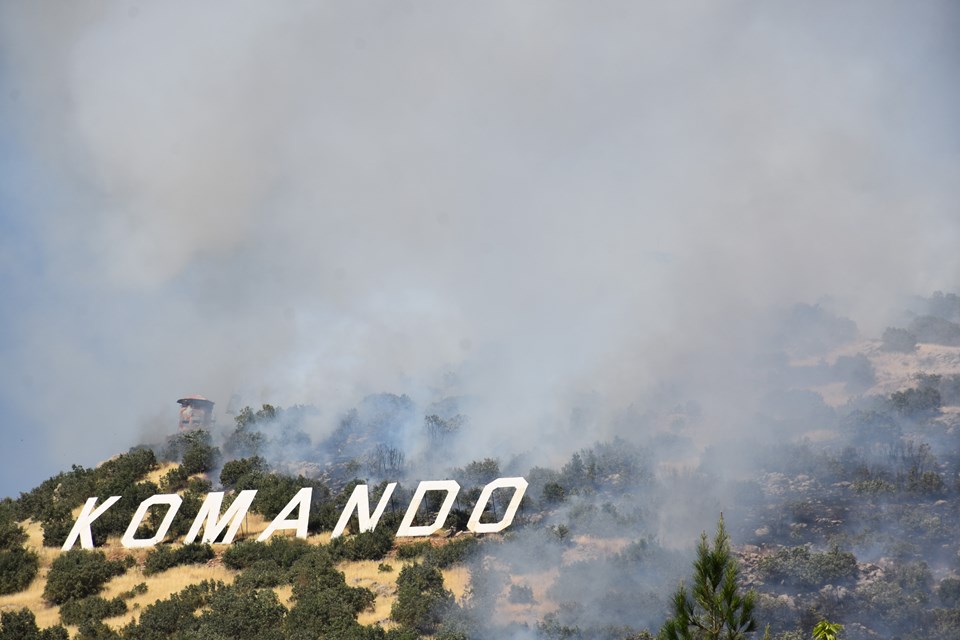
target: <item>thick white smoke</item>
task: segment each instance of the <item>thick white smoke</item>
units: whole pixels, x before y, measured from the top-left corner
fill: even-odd
[[[719,396],[737,388],[738,373],[726,358],[754,339],[754,317],[772,306],[830,296],[868,332],[883,328],[888,306],[901,294],[957,287],[959,226],[956,204],[960,179],[956,32],[959,11],[954,3],[834,2],[787,7],[760,2],[691,2],[387,3],[3,3],[0,7],[0,140],[4,168],[0,254],[9,311],[0,315],[4,363],[0,393],[10,433],[33,426],[37,458],[3,447],[3,494],[28,488],[51,470],[96,460],[174,426],[177,397],[198,391],[217,401],[220,412],[235,393],[246,402],[315,403],[331,418],[368,392],[387,391],[430,397],[434,389],[473,396],[477,455],[512,439],[517,449],[610,436],[562,428],[575,398],[621,407],[649,396],[664,377],[698,377]]]

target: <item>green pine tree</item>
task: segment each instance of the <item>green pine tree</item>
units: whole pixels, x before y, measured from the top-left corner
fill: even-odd
[[[844,629],[843,625],[835,623],[831,623],[825,620],[821,620],[813,629],[813,636],[814,640],[837,640],[838,634]]]
[[[721,514],[711,549],[706,534],[702,533],[694,565],[693,586],[689,593],[682,581],[673,597],[673,616],[665,622],[659,633],[660,640],[742,640],[756,628],[756,622],[753,616],[755,605],[755,594],[752,590],[741,595],[738,583],[739,570],[730,550],[729,539]]]

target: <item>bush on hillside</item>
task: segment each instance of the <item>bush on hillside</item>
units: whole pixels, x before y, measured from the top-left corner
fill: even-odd
[[[0,552],[0,596],[20,592],[27,588],[36,576],[39,569],[39,559],[36,553],[22,548],[17,548]]]
[[[226,587],[222,582],[205,581],[191,585],[163,600],[159,600],[145,608],[136,622],[123,628],[123,640],[155,640],[173,637],[202,637],[195,634],[200,622],[194,613],[199,609],[208,605],[213,595]]]
[[[109,600],[99,596],[90,596],[85,598],[70,600],[64,603],[60,609],[60,618],[63,623],[69,625],[78,625],[91,620],[101,620],[105,618],[121,615],[127,612],[127,606],[125,601],[119,597]]]
[[[430,634],[436,631],[446,615],[455,605],[453,594],[445,588],[442,574],[438,568],[422,564],[414,563],[403,568],[397,579],[397,598],[391,609],[391,617],[400,624],[424,634]]]
[[[812,551],[803,545],[781,549],[774,554],[763,558],[760,562],[760,569],[768,580],[779,581],[783,584],[791,584],[806,587],[819,587],[829,583],[848,582],[856,578],[857,570],[856,558],[852,553],[840,551],[836,546],[829,551],[821,553]]]
[[[881,348],[883,351],[899,353],[911,353],[915,351],[917,347],[917,336],[905,329],[892,327],[888,327],[882,334],[882,344]]]
[[[58,625],[41,630],[37,626],[34,613],[26,608],[16,611],[6,611],[0,612],[0,640],[69,640],[68,632],[63,626]]]
[[[79,599],[98,594],[106,583],[113,577],[125,573],[127,566],[123,561],[109,561],[101,551],[74,549],[63,553],[53,561],[43,594],[44,600],[51,604],[60,605],[72,599]]]
[[[207,544],[193,543],[174,549],[167,545],[160,545],[150,550],[146,557],[144,571],[144,575],[152,575],[176,566],[187,564],[200,564],[205,563],[214,558],[213,548]]]

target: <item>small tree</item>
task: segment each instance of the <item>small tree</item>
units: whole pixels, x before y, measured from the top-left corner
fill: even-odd
[[[753,614],[755,603],[755,594],[752,590],[741,596],[738,583],[738,567],[730,551],[729,540],[721,514],[711,550],[705,531],[701,537],[694,566],[693,587],[689,594],[682,581],[673,598],[673,616],[665,622],[658,636],[662,640],[741,640],[757,628]]]
[[[442,572],[438,569],[424,564],[413,563],[401,570],[397,580],[397,599],[391,607],[391,617],[403,626],[411,628],[421,633],[427,634],[435,632],[445,616],[453,607],[455,603],[453,593],[444,588]]]
[[[836,623],[831,623],[825,620],[821,620],[813,629],[813,636],[814,640],[837,640],[838,635],[843,629],[843,625]]]

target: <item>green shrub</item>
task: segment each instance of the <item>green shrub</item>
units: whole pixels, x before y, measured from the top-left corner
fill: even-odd
[[[105,618],[121,615],[127,612],[127,605],[121,596],[108,601],[100,596],[91,596],[81,599],[69,600],[60,607],[60,617],[63,623],[69,625],[77,625],[90,620],[101,620]]]
[[[221,484],[225,487],[233,487],[245,476],[252,474],[262,474],[267,472],[268,466],[265,460],[258,456],[247,458],[243,458],[236,460],[232,460],[225,463],[219,477]]]
[[[566,492],[562,485],[557,482],[547,482],[544,486],[542,493],[542,500],[545,505],[555,505],[564,501],[566,497]]]
[[[424,541],[407,544],[398,545],[396,555],[398,559],[410,559],[422,556],[426,552],[433,546],[429,542]]]
[[[913,319],[909,326],[909,331],[916,336],[918,341],[951,346],[960,346],[960,325],[943,318],[929,316],[919,316]]]
[[[220,456],[219,450],[212,446],[201,443],[191,443],[184,453],[182,466],[187,473],[191,475],[198,473],[204,473],[213,469],[218,463]]]
[[[149,473],[157,468],[157,460],[152,450],[142,448],[132,450],[126,454],[119,455],[105,462],[94,470],[95,490],[86,497],[95,496],[124,495],[127,488],[139,481]]]
[[[376,632],[360,626],[355,619],[358,614],[372,605],[376,596],[366,588],[352,588],[347,586],[343,574],[335,569],[326,556],[311,554],[300,559],[291,570],[294,587],[293,592],[294,607],[290,611],[285,623],[286,639],[291,640],[314,640],[319,632],[330,638],[376,638]]]
[[[873,495],[892,494],[896,492],[896,486],[892,483],[880,478],[869,479],[854,481],[851,486],[855,493],[859,495]]]
[[[144,582],[139,583],[129,590],[121,593],[119,597],[125,600],[134,598],[138,595],[142,595],[148,592],[148,585]]]
[[[15,504],[17,514],[15,519],[20,520],[31,518],[36,521],[40,521],[52,506],[62,506],[68,510],[80,505],[90,496],[98,495],[94,486],[95,470],[74,465],[70,472],[63,472],[44,481],[37,487],[26,493],[22,493]]]
[[[330,553],[335,559],[358,560],[382,560],[393,547],[395,536],[394,531],[382,526],[374,530],[360,533],[347,538],[339,537],[332,540],[328,547]]]
[[[403,568],[397,579],[397,598],[391,609],[391,617],[400,624],[425,634],[434,633],[447,614],[455,605],[452,593],[444,588],[443,577],[438,568],[424,564],[414,563]]]
[[[285,583],[288,579],[288,570],[280,566],[275,562],[271,560],[260,560],[255,562],[244,570],[237,577],[234,584],[241,587],[248,588],[273,588]]]
[[[121,637],[101,620],[89,619],[81,622],[78,626],[78,634],[74,640],[121,640]]]
[[[184,467],[179,465],[169,470],[161,479],[160,484],[161,490],[166,493],[170,493],[179,491],[185,488],[190,475]]]
[[[908,631],[916,629],[917,620],[925,620],[929,617],[927,606],[929,601],[931,576],[928,567],[923,563],[903,563],[891,567],[883,574],[882,579],[867,582],[858,586],[855,593],[858,601],[864,612],[872,618],[886,625],[891,635],[907,634]]]
[[[323,551],[300,539],[281,536],[274,536],[268,542],[242,541],[228,547],[222,557],[224,565],[231,569],[238,570],[244,570],[259,561],[266,561],[271,562],[281,568],[288,569],[302,556],[308,553]]]
[[[914,416],[938,412],[941,407],[941,397],[938,390],[930,387],[910,388],[900,391],[894,392],[890,397],[891,406],[900,414],[906,416]]]
[[[0,640],[68,640],[69,634],[63,626],[58,625],[41,630],[37,627],[35,616],[29,609],[24,608],[18,611],[6,611],[0,612]]]
[[[123,640],[156,640],[174,637],[183,638],[203,637],[196,634],[200,622],[194,614],[199,609],[207,605],[214,594],[226,587],[222,582],[205,581],[189,586],[165,600],[160,600],[146,607],[140,615],[138,621],[127,626],[123,631]]]
[[[278,597],[272,590],[266,589],[261,590],[226,587],[213,594],[198,621],[198,629],[194,637],[199,638],[256,638],[260,640],[283,640],[281,626],[287,611],[280,603]],[[315,633],[326,631],[322,629],[315,629]]]
[[[841,551],[835,546],[830,551],[821,553],[815,552],[803,546],[779,549],[775,554],[761,558],[759,567],[768,580],[778,580],[783,584],[795,584],[807,587],[818,587],[828,583],[847,582],[853,580],[857,573],[856,557],[851,553]]]
[[[956,608],[960,607],[960,579],[954,578],[947,578],[940,581],[938,588],[938,595],[940,600],[944,607],[951,608]]]
[[[511,584],[508,596],[508,601],[517,604],[530,604],[534,602],[534,597],[532,588],[526,585]]]
[[[882,335],[882,350],[890,352],[911,353],[915,351],[917,347],[917,336],[905,329],[892,327],[887,327]]]
[[[27,539],[26,534],[23,529],[14,519],[15,516],[12,509],[5,509],[3,513],[0,513],[0,551],[8,551],[20,548]]]
[[[174,550],[169,545],[160,545],[148,552],[145,562],[144,575],[152,575],[176,566],[187,564],[201,564],[213,559],[215,555],[210,545],[197,543],[184,545]]]
[[[12,594],[22,591],[28,587],[36,576],[39,568],[39,559],[36,553],[22,548],[17,548],[9,551],[0,551],[0,595]]]
[[[60,605],[72,599],[79,599],[99,593],[105,583],[113,577],[122,574],[126,571],[126,564],[121,561],[108,561],[101,551],[74,549],[63,553],[53,561],[43,594],[43,599],[52,604]]]
[[[928,622],[926,626],[927,636],[930,640],[954,640],[960,636],[960,609],[954,608],[949,609],[935,609],[930,612],[932,615],[927,616]]]
[[[424,564],[441,569],[466,561],[478,550],[479,542],[474,536],[464,536],[448,541],[446,544],[428,549],[423,557]]]
[[[72,529],[74,522],[71,510],[63,505],[52,505],[44,514],[40,520],[43,533],[43,546],[50,547],[58,548],[62,547]]]

